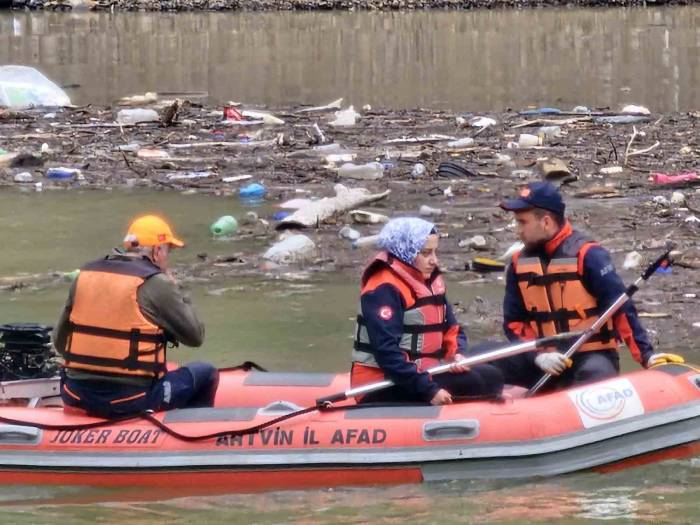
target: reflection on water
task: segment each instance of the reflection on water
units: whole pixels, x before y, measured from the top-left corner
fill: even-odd
[[[75,13],[0,13],[0,63],[19,63],[37,66],[63,85],[81,85],[70,91],[75,103],[108,103],[128,93],[207,90],[216,103],[233,99],[264,104],[321,103],[343,96],[356,105],[370,104],[388,107],[445,106],[461,110],[496,110],[536,103],[570,108],[575,105],[612,106],[635,101],[661,111],[700,108],[700,62],[700,7],[677,8],[386,13]]]
[[[124,523],[147,524],[166,520],[173,525],[200,522],[239,524],[315,523],[320,524],[355,523],[438,523],[442,524],[501,523],[524,525],[544,523],[588,524],[601,522],[622,523],[695,523],[700,482],[697,471],[685,461],[667,463],[611,475],[583,474],[563,477],[551,481],[517,482],[461,481],[398,486],[304,491],[289,491],[263,494],[202,496],[172,499],[154,503],[126,503],[118,502],[86,505],[91,491],[84,491],[84,498],[63,494],[55,502],[36,501],[30,506],[7,507],[0,514],[6,523],[70,523],[90,525],[96,522],[108,524]],[[93,495],[107,499],[118,497],[117,492],[92,491]]]

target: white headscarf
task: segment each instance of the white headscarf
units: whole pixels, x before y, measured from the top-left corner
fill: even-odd
[[[381,230],[377,243],[379,247],[387,251],[405,263],[412,265],[416,257],[424,246],[429,236],[435,230],[435,225],[423,219],[412,217],[391,219]]]

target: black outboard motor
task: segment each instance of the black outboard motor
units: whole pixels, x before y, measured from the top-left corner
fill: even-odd
[[[51,346],[51,333],[52,327],[33,323],[0,324],[0,381],[7,381],[53,377],[57,374],[58,366],[58,359]]]

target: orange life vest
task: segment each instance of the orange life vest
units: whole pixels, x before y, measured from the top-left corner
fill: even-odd
[[[137,300],[137,290],[148,278],[160,273],[160,269],[144,258],[131,260],[112,258],[105,258],[87,264],[82,268],[77,280],[73,305],[70,316],[70,333],[65,350],[62,354],[65,368],[82,370],[113,375],[161,377],[165,372],[167,341],[163,330],[145,317],[139,307]]]
[[[403,315],[403,330],[398,347],[405,352],[407,360],[415,362],[419,371],[426,370],[438,364],[447,354],[444,343],[444,335],[447,330],[445,284],[440,272],[436,272],[426,281],[421,273],[386,252],[381,252],[372,260],[363,273],[362,280],[362,293],[366,293],[369,280],[376,275],[385,283],[393,285],[401,294],[404,306]],[[375,349],[370,342],[360,306],[357,317],[352,360],[351,385],[356,386],[386,378],[375,358]]]
[[[556,249],[547,265],[538,257],[519,252],[513,255],[512,262],[525,308],[529,311],[529,322],[537,337],[545,337],[568,331],[581,331],[590,327],[602,312],[595,298],[586,289],[582,281],[583,261],[586,251],[597,243],[589,240],[579,232],[573,231]],[[616,350],[618,343],[611,318],[597,334],[593,335],[579,351]]]

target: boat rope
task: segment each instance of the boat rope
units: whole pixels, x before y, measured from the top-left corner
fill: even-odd
[[[321,404],[317,404],[283,415],[253,426],[241,429],[229,429],[201,435],[189,435],[178,432],[154,416],[154,412],[150,410],[138,414],[100,420],[89,423],[79,424],[50,424],[18,420],[0,416],[0,423],[11,425],[33,427],[49,431],[82,431],[130,421],[145,420],[172,437],[187,442],[201,441],[223,437],[236,437],[254,434],[282,422],[314,411],[327,412],[341,410],[352,410],[376,407],[385,407],[430,406],[423,403],[368,403],[359,405],[336,406]],[[503,401],[502,396],[456,396],[452,399],[458,402],[471,402],[479,400]]]
[[[263,372],[267,372],[269,371],[265,368],[252,361],[246,361],[241,364],[232,367],[220,368],[218,372],[227,372],[239,370],[248,371],[252,369]]]

